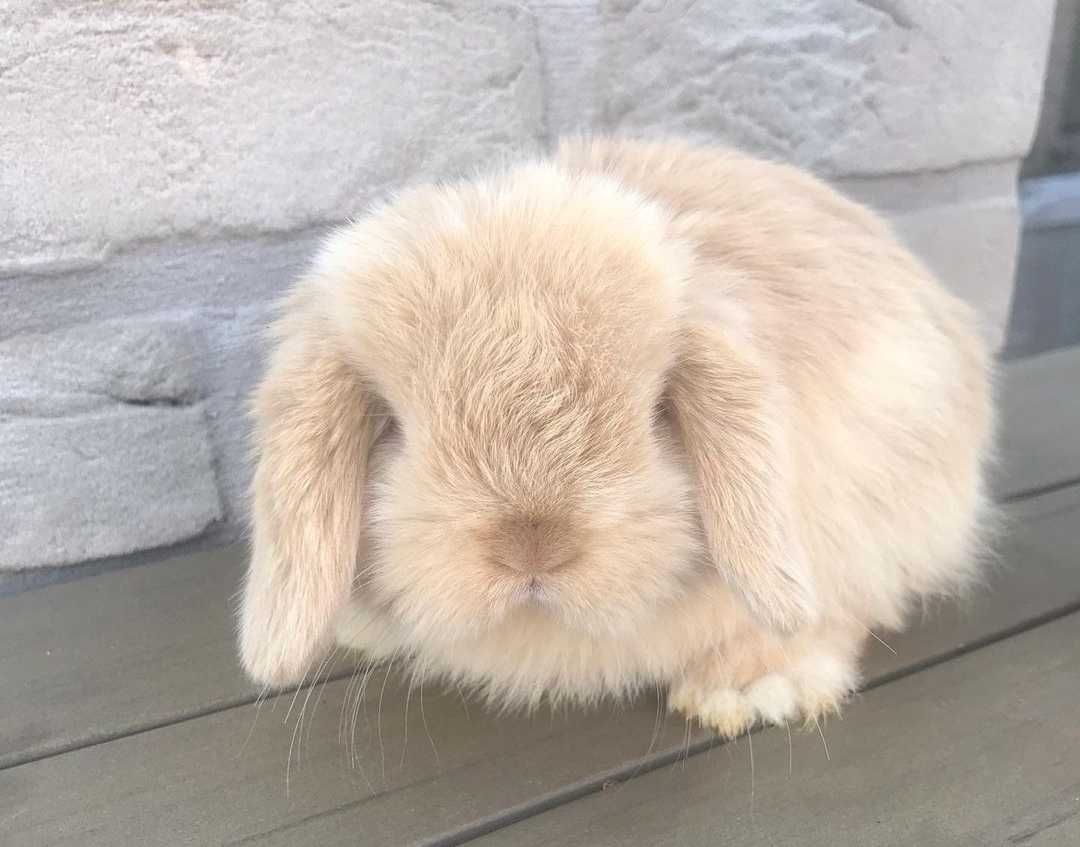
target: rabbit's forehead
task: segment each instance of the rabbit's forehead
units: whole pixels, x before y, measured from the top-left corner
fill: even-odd
[[[538,251],[530,255],[434,261],[405,274],[382,275],[371,281],[349,330],[364,359],[389,378],[423,379],[438,385],[461,383],[465,391],[482,375],[486,381],[520,379],[535,384],[585,385],[599,381],[614,386],[641,379],[669,367],[682,306],[667,294],[654,266],[624,255],[590,257],[567,263],[565,254]]]
[[[578,388],[605,384],[614,393],[636,383],[646,384],[669,366],[682,312],[685,284],[691,262],[689,251],[667,233],[664,212],[606,180],[572,180],[550,168],[524,168],[502,178],[438,191],[416,192],[335,237],[326,250],[318,274],[326,288],[330,317],[349,338],[359,361],[401,393],[408,387],[512,395],[515,384],[550,391],[556,384]]]
[[[594,420],[602,408],[602,417],[639,415],[653,404],[662,387],[669,359],[665,349],[652,356],[640,356],[641,347],[621,346],[605,339],[536,334],[505,335],[494,331],[487,336],[431,344],[414,359],[405,393],[427,411],[437,409],[456,418],[509,422],[516,421],[527,429],[538,430],[560,426],[581,427]]]

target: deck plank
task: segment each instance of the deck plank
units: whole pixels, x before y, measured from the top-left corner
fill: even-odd
[[[301,694],[289,720],[284,720],[293,696],[281,696],[261,705],[229,708],[0,771],[0,826],[10,844],[230,843],[246,839],[259,844],[323,843],[412,843],[468,829],[582,783],[681,748],[686,741],[682,722],[665,719],[655,740],[655,702],[646,701],[624,711],[533,718],[494,718],[467,708],[456,695],[425,692],[423,713],[417,693],[410,700],[395,678],[378,673],[368,685],[356,725],[356,767],[348,761],[348,743],[339,738],[342,709],[349,710],[346,681],[333,682],[312,694],[301,731],[293,732],[306,695]],[[1011,505],[1014,526],[1003,551],[1007,570],[965,611],[947,608],[909,636],[888,638],[898,654],[879,648],[869,660],[870,677],[882,678],[1080,601],[1080,488],[1069,488]],[[146,680],[129,680],[119,671],[102,686],[126,685],[151,686]],[[180,665],[172,672],[195,680],[201,668]],[[830,745],[847,733],[847,719],[830,730]],[[195,627],[206,609],[189,609],[188,627]],[[171,686],[159,695],[166,706],[178,692]],[[883,714],[880,721],[903,722],[904,714]],[[850,720],[865,710],[863,703],[849,708]],[[285,778],[290,746],[293,750],[286,797]],[[719,750],[707,757],[714,761],[730,755]]]
[[[256,693],[236,666],[231,602],[242,576],[244,554],[241,546],[111,573],[0,598],[0,725],[0,768],[136,731],[251,701]],[[1007,496],[1080,478],[1080,347],[1004,365],[1002,382],[1003,458],[998,494]],[[33,707],[46,702],[48,710]]]
[[[752,782],[747,739],[711,751],[498,831],[474,843],[483,847],[541,845],[708,845],[833,844],[884,845],[1080,844],[1080,728],[1076,705],[1080,700],[1080,614],[1073,615],[866,693],[845,721],[827,728],[829,758],[817,734],[796,733],[790,748],[784,731],[768,730],[752,737],[754,766]]]
[[[0,598],[0,749],[0,768],[107,737],[251,699],[256,693],[236,667],[231,605],[242,571],[242,556],[237,548],[189,556],[184,559],[105,573],[83,580]]]

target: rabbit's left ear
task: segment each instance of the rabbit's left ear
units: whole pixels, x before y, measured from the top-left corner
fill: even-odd
[[[255,681],[274,686],[299,683],[330,647],[333,620],[350,597],[359,553],[365,477],[369,450],[376,435],[370,395],[345,356],[335,345],[333,332],[305,310],[299,298],[294,298],[292,309],[278,325],[278,344],[270,368],[256,392],[254,406],[257,464],[252,487],[253,534],[251,559],[244,587],[240,613],[240,655],[245,670]]]
[[[794,502],[795,495],[792,462],[787,441],[785,415],[775,378],[754,360],[752,353],[726,338],[722,327],[712,326],[706,319],[684,326],[682,353],[675,367],[669,389],[672,412],[697,482],[698,503],[712,559],[755,616],[772,628],[789,633],[813,622],[819,614],[814,581],[800,541]]]

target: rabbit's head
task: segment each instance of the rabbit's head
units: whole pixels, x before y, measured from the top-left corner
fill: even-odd
[[[284,308],[273,361],[255,400],[254,552],[245,590],[241,638],[244,665],[255,678],[276,684],[299,679],[329,639],[334,619],[353,591],[393,620],[408,641],[473,637],[516,615],[543,615],[586,635],[619,635],[716,570],[714,532],[731,530],[726,548],[765,560],[775,553],[751,549],[783,536],[769,454],[764,449],[759,501],[737,496],[748,480],[725,478],[723,450],[762,449],[764,434],[739,430],[758,384],[728,395],[710,383],[732,375],[713,359],[688,290],[695,257],[665,210],[602,176],[570,175],[553,165],[528,165],[484,181],[415,189],[334,235]],[[735,565],[730,572],[754,607],[783,624],[790,579],[782,563],[767,574]]]

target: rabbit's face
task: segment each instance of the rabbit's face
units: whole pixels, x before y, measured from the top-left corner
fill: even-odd
[[[585,633],[613,633],[633,627],[704,571],[690,474],[662,406],[667,375],[673,364],[687,254],[664,234],[666,222],[658,210],[601,179],[573,180],[550,168],[536,167],[502,180],[407,195],[341,240],[323,259],[323,277],[334,282],[335,319],[372,394],[378,428],[368,465],[364,534],[356,589],[419,640],[474,635],[514,615],[546,615]]]
[[[618,633],[682,591],[699,560],[689,482],[660,420],[651,425],[649,408],[605,408],[600,413],[552,384],[557,375],[531,370],[510,375],[479,374],[475,392],[458,393],[462,406],[441,404],[395,420],[375,445],[370,470],[368,528],[359,589],[418,639],[474,635],[517,614],[551,616],[564,625],[589,634]]]
[[[241,615],[241,655],[252,677],[273,684],[297,681],[329,646],[333,626],[355,592],[392,622],[404,648],[475,638],[514,617],[559,627],[523,627],[520,631],[604,635],[641,631],[673,598],[720,574],[758,620],[787,633],[816,620],[816,589],[799,538],[784,391],[757,350],[748,311],[729,295],[744,282],[737,274],[724,273],[692,224],[702,213],[674,214],[603,174],[603,162],[581,173],[552,164],[519,167],[492,179],[410,191],[333,236],[307,276],[297,285],[277,326],[277,346],[253,402],[257,464],[253,486],[253,547]]]

